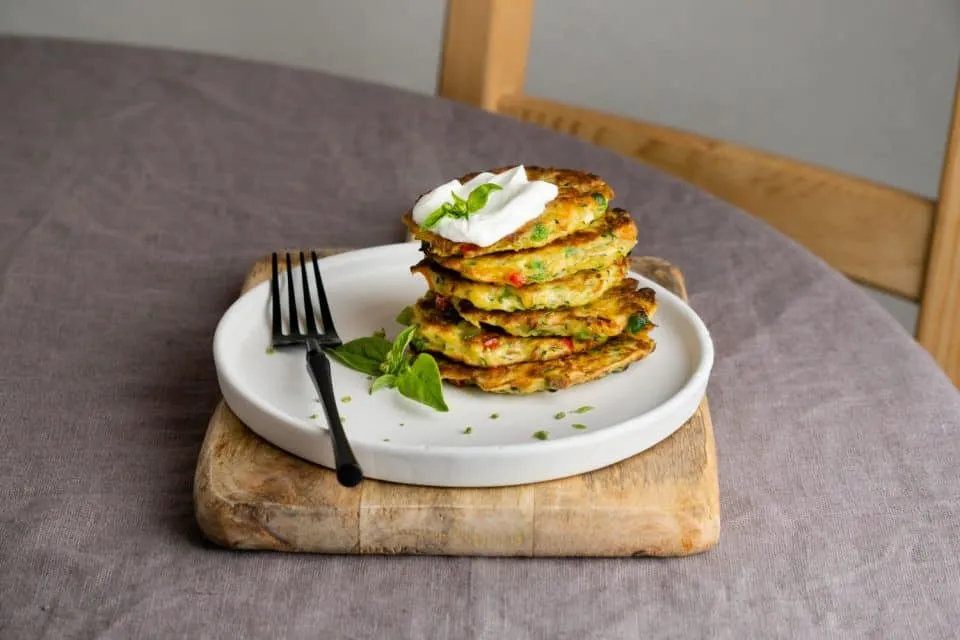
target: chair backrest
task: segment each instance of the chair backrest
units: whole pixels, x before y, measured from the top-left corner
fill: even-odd
[[[920,304],[916,338],[960,387],[960,79],[957,90],[939,196],[937,201],[842,173],[692,133],[525,95],[524,88],[534,0],[448,0],[442,64],[437,94],[488,110],[561,131],[632,157],[696,185],[770,223],[854,280]]]

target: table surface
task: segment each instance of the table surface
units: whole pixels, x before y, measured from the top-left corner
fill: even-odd
[[[561,135],[441,100],[307,71],[189,54],[34,39],[0,38],[0,522],[0,638],[102,637],[471,638],[804,637],[948,637],[960,626],[960,395],[900,325],[863,293],[795,244],[746,214],[643,165]],[[600,560],[346,557],[229,552],[204,543],[193,518],[193,470],[209,416],[219,397],[211,353],[212,332],[252,263],[270,250],[295,246],[369,246],[403,239],[398,217],[422,190],[466,171],[518,162],[583,168],[605,176],[640,224],[637,254],[661,255],[686,273],[692,303],[712,331],[718,355],[709,390],[718,446],[722,531],[717,549],[689,558]]]

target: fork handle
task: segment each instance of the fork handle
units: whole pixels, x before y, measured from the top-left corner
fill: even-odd
[[[336,476],[341,485],[348,487],[354,487],[363,480],[363,472],[353,453],[343,428],[337,407],[336,400],[332,384],[332,378],[329,360],[322,350],[311,344],[307,352],[307,367],[314,384],[320,396],[332,437]]]

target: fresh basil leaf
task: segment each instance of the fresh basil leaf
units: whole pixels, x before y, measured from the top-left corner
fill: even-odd
[[[629,317],[626,329],[629,333],[636,333],[642,330],[649,324],[649,320],[644,314],[638,313],[639,314],[634,314]]]
[[[438,224],[441,219],[446,216],[462,219],[479,210],[485,206],[490,192],[502,189],[499,185],[488,183],[477,187],[470,193],[466,201],[451,190],[451,196],[454,203],[446,202],[427,216],[420,228],[430,229]]]
[[[397,381],[397,375],[387,373],[380,376],[375,379],[370,388],[370,395],[382,388],[395,388]]]
[[[437,364],[434,358],[427,354],[420,353],[414,361],[410,368],[397,378],[397,389],[402,395],[431,407],[438,411],[445,412],[449,410],[443,398],[442,382]]]
[[[404,354],[417,329],[417,325],[411,325],[399,333],[395,339],[388,352],[384,361],[385,365],[382,369],[382,373],[399,374],[404,363]]]
[[[353,369],[369,375],[377,376],[381,374],[380,365],[386,358],[391,348],[391,344],[388,340],[378,337],[362,337],[346,343],[329,351],[330,355],[343,364]]]
[[[470,193],[466,202],[466,209],[467,213],[473,213],[480,210],[486,205],[490,193],[502,189],[502,187],[493,183],[487,183],[477,187]]]
[[[445,206],[442,206],[430,213],[421,225],[422,228],[429,229],[435,226],[447,213]]]
[[[469,212],[468,208],[467,201],[457,195],[455,192],[451,191],[451,195],[453,199],[454,203],[452,206],[456,213],[465,214]]]
[[[414,311],[411,306],[407,306],[400,312],[396,318],[396,322],[399,324],[408,326],[412,323],[414,315]]]

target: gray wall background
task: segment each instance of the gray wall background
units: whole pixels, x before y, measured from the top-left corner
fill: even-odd
[[[936,196],[960,53],[960,1],[942,0],[539,0],[536,7],[526,92],[699,132],[855,174],[932,197]],[[433,94],[441,51],[445,0],[272,0],[0,0],[0,32],[61,36],[189,49],[309,67]],[[875,297],[912,331],[915,307],[875,293]]]

